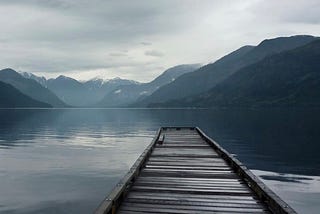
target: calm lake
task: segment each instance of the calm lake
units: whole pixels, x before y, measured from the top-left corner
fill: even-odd
[[[118,181],[127,171],[145,148],[151,141],[157,129],[161,126],[198,126],[211,137],[231,153],[235,155],[266,183],[275,192],[300,213],[320,213],[320,110],[279,109],[265,110],[215,109],[208,110],[192,109],[19,109],[14,110],[0,110],[0,213],[59,213],[91,213],[99,204]]]

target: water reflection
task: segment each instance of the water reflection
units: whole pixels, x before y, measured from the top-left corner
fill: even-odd
[[[307,177],[291,176],[287,174],[281,173],[282,174],[268,175],[260,175],[261,178],[265,180],[280,181],[285,182],[302,183],[307,180],[314,180],[312,179]]]
[[[264,173],[260,176],[267,182],[281,182],[273,186],[280,189],[284,186],[279,184],[298,183],[304,185],[310,185],[309,176],[320,176],[320,159],[318,155],[320,135],[320,115],[318,109],[305,111],[294,109],[252,110],[230,109],[199,110],[189,109],[76,109],[26,109],[24,110],[0,110],[0,212],[17,213],[90,213],[104,196],[127,170],[151,140],[157,129],[161,126],[198,126],[222,145],[230,152],[236,154],[240,160],[251,168],[265,172],[272,172],[277,174]],[[297,196],[292,203],[308,212],[305,205],[310,203],[303,197]],[[304,175],[302,176],[285,176],[289,174]]]
[[[320,183],[320,176],[304,176],[293,174],[279,173],[266,171],[256,170],[252,171],[261,178],[262,178],[263,182],[269,186],[273,190],[282,198],[286,199],[287,203],[289,203],[299,213],[319,213]]]

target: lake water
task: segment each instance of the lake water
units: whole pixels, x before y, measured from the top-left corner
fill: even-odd
[[[160,126],[198,126],[221,145],[243,162],[273,190],[296,210],[302,213],[319,213],[320,207],[320,112],[316,109],[307,111],[291,109],[255,110],[219,109],[208,110],[194,109],[55,109],[17,109],[15,110],[0,110],[0,213],[9,213],[13,214],[24,213],[91,213],[99,204],[118,181],[127,171],[149,143]]]

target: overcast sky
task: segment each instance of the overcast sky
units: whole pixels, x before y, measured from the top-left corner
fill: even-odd
[[[303,34],[320,35],[320,0],[247,0],[231,1],[223,0],[219,1],[211,0],[129,0],[125,1],[91,0],[0,0],[0,68],[10,67],[19,71],[26,71],[50,77],[55,77],[61,74],[73,77],[77,79],[89,79],[96,76],[102,76],[106,78],[121,77],[145,82],[149,81],[171,66],[180,64],[197,63],[206,64],[215,60],[233,50],[248,44],[256,45],[265,38]]]

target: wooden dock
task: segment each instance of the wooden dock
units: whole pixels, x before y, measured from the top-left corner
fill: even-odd
[[[171,213],[183,214],[232,213],[288,213],[290,214],[297,213],[267,187],[242,164],[236,159],[203,133],[199,128],[188,128],[169,127],[160,129],[151,143],[141,155],[127,174],[117,185],[110,194],[101,204],[94,213],[97,214],[106,214]]]

